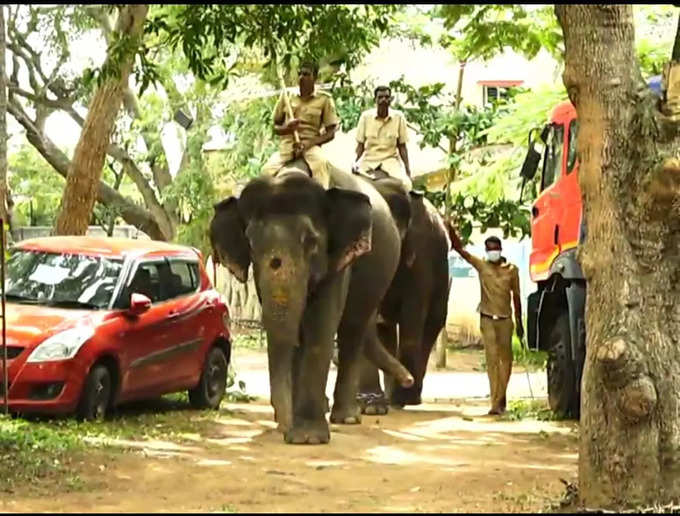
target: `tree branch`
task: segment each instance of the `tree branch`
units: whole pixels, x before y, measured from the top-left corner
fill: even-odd
[[[165,234],[158,223],[149,211],[131,202],[102,181],[99,181],[97,200],[105,205],[117,208],[124,220],[148,234],[151,238],[165,240],[171,239],[172,235]],[[8,106],[8,111],[26,130],[27,139],[54,169],[58,173],[66,179],[70,165],[70,160],[30,119],[21,106],[16,100],[10,99]]]

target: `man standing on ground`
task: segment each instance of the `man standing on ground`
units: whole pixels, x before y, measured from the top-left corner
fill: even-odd
[[[522,323],[518,267],[509,263],[501,255],[502,249],[501,240],[493,236],[486,239],[485,244],[487,259],[483,260],[465,251],[459,238],[449,220],[445,222],[452,244],[457,253],[478,271],[481,291],[480,314],[480,329],[485,350],[487,370],[490,386],[491,407],[489,414],[497,415],[506,411],[506,392],[512,368],[512,338],[513,328],[511,302],[511,294],[514,307],[516,331],[519,338],[523,339],[524,331]]]
[[[401,180],[409,192],[412,187],[411,175],[407,147],[407,125],[404,115],[397,110],[390,110],[390,104],[392,99],[390,87],[384,86],[378,86],[374,92],[376,108],[367,110],[362,113],[358,123],[356,139],[357,139],[356,160],[353,168],[355,172],[373,177],[372,170],[381,170],[389,176]]]
[[[290,98],[290,103],[294,118],[289,118],[282,95],[275,107],[273,116],[275,131],[280,137],[279,151],[273,154],[263,167],[262,173],[266,175],[276,175],[285,164],[299,157],[303,157],[310,169],[313,177],[325,188],[329,187],[329,177],[327,160],[320,146],[334,139],[338,123],[335,105],[330,95],[315,90],[315,83],[318,73],[318,64],[307,61],[301,64],[299,70],[299,94]],[[299,144],[295,144],[294,133],[297,129],[300,140]]]

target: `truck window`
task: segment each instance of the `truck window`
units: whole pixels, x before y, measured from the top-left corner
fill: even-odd
[[[546,148],[544,161],[541,190],[544,190],[556,182],[560,176],[562,164],[564,133],[564,125],[554,125],[550,131]]]
[[[570,123],[569,130],[569,143],[567,161],[567,174],[572,173],[577,157],[577,147],[576,147],[579,124],[577,119],[573,119]]]

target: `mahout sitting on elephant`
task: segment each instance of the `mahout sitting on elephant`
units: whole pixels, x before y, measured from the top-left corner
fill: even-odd
[[[215,261],[225,266],[242,282],[246,280],[248,268],[252,262],[255,282],[263,313],[262,320],[267,336],[271,399],[276,419],[287,443],[327,443],[331,437],[325,416],[326,404],[325,390],[335,334],[338,338],[339,362],[330,422],[349,424],[361,422],[357,397],[362,349],[371,360],[405,387],[413,385],[413,377],[379,342],[376,323],[378,309],[398,267],[401,251],[400,235],[387,203],[369,181],[331,167],[331,188],[326,190],[304,172],[306,165],[299,160],[285,167],[276,177],[261,177],[250,180],[238,198],[231,197],[217,204],[210,228],[210,237]]]

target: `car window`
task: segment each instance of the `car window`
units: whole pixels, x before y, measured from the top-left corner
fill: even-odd
[[[65,253],[53,253],[24,250],[18,247],[10,250],[10,257],[7,263],[6,282],[6,293],[10,301],[77,308],[107,308],[119,279],[123,260],[85,255]]]
[[[176,260],[171,260],[169,263],[169,287],[168,298],[178,297],[195,291],[198,285],[196,281],[191,267],[196,265],[184,261]]]
[[[162,300],[161,291],[161,279],[159,271],[159,267],[163,262],[142,262],[139,265],[131,282],[123,290],[117,306],[121,308],[128,308],[130,305],[130,296],[134,293],[138,293],[144,295],[150,299],[153,304]]]
[[[541,190],[545,190],[557,181],[561,174],[563,150],[564,130],[564,125],[553,125],[548,137],[545,153],[543,170]]]
[[[570,174],[573,170],[576,162],[577,156],[577,140],[579,124],[578,123],[578,119],[574,119],[570,122],[569,131],[569,143],[567,161],[567,174]]]

